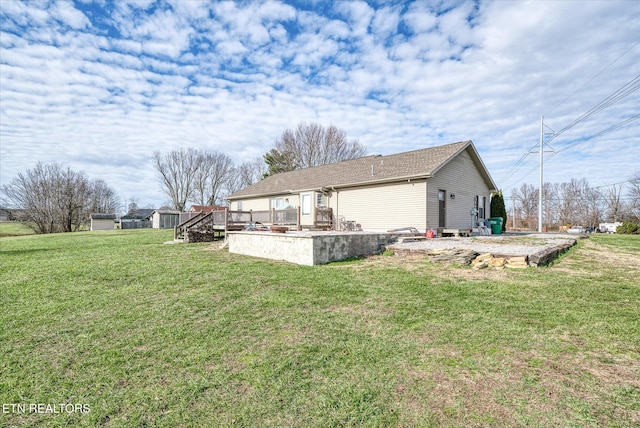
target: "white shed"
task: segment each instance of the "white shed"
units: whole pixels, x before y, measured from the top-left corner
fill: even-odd
[[[113,230],[114,228],[115,220],[116,216],[112,214],[96,213],[91,213],[90,216],[91,224],[89,229],[93,231],[98,230]]]

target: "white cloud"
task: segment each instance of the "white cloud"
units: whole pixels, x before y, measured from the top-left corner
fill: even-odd
[[[371,28],[373,34],[384,39],[390,35],[394,35],[397,31],[400,20],[400,13],[397,8],[385,7],[376,11],[373,19],[371,23]]]
[[[90,26],[90,20],[81,12],[73,7],[72,3],[65,1],[58,1],[51,7],[51,16],[63,23],[74,29],[83,29]]]
[[[414,33],[419,33],[428,32],[435,28],[437,21],[436,16],[428,10],[429,4],[428,2],[417,2],[412,4],[407,12],[401,17],[406,26]]]
[[[537,139],[540,116],[554,129],[561,128],[640,73],[640,44],[616,61],[607,71],[569,98],[599,71],[636,43],[640,6],[627,2],[464,2],[440,11],[438,3],[418,2],[409,5],[375,8],[364,3],[340,2],[324,11],[309,3],[304,11],[279,2],[217,3],[199,2],[141,3],[112,3],[113,12],[100,18],[76,10],[71,3],[2,2],[0,20],[0,180],[3,184],[38,161],[65,161],[95,177],[104,179],[125,197],[137,195],[143,204],[158,204],[165,199],[154,185],[151,152],[192,146],[225,152],[240,162],[264,154],[283,130],[303,121],[333,123],[377,153],[385,154],[472,138],[495,179],[500,180]],[[548,180],[559,181],[584,177],[598,185],[614,171],[618,180],[633,174],[634,141],[639,137],[638,121],[625,128],[561,152],[549,162]],[[637,92],[553,142],[558,150],[635,114],[640,100]],[[531,156],[512,178],[498,183],[508,191],[523,180],[534,183],[535,156]],[[111,160],[104,153],[117,153]]]

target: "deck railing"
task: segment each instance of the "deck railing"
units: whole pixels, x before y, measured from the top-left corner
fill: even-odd
[[[300,207],[295,208],[279,210],[274,209],[268,210],[257,210],[253,211],[231,210],[226,209],[205,213],[201,212],[191,215],[175,227],[174,234],[175,239],[183,238],[188,230],[192,228],[200,230],[216,230],[220,231],[237,230],[241,230],[248,223],[260,223],[268,225],[276,225],[300,228],[301,226]],[[314,227],[325,228],[331,228],[333,224],[332,208],[316,208],[314,222]]]
[[[333,228],[333,215],[332,208],[316,208],[316,213],[314,223],[315,226],[321,228]]]

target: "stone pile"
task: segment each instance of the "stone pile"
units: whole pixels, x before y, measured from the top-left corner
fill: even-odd
[[[485,253],[477,256],[471,263],[474,269],[483,269],[487,268],[502,269],[507,268],[520,269],[528,267],[527,256],[501,257],[497,257],[490,253]]]
[[[452,249],[429,250],[426,254],[428,259],[433,262],[440,263],[469,265],[477,257],[478,253],[469,249],[459,249],[456,248]]]

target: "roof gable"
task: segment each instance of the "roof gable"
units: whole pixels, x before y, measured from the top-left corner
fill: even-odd
[[[464,141],[456,143],[389,155],[374,155],[346,161],[276,174],[237,192],[228,196],[229,200],[278,194],[308,190],[315,190],[372,184],[419,177],[423,178],[430,177],[455,156],[467,148],[471,147],[472,157],[490,187],[496,188],[494,184],[471,141]]]

